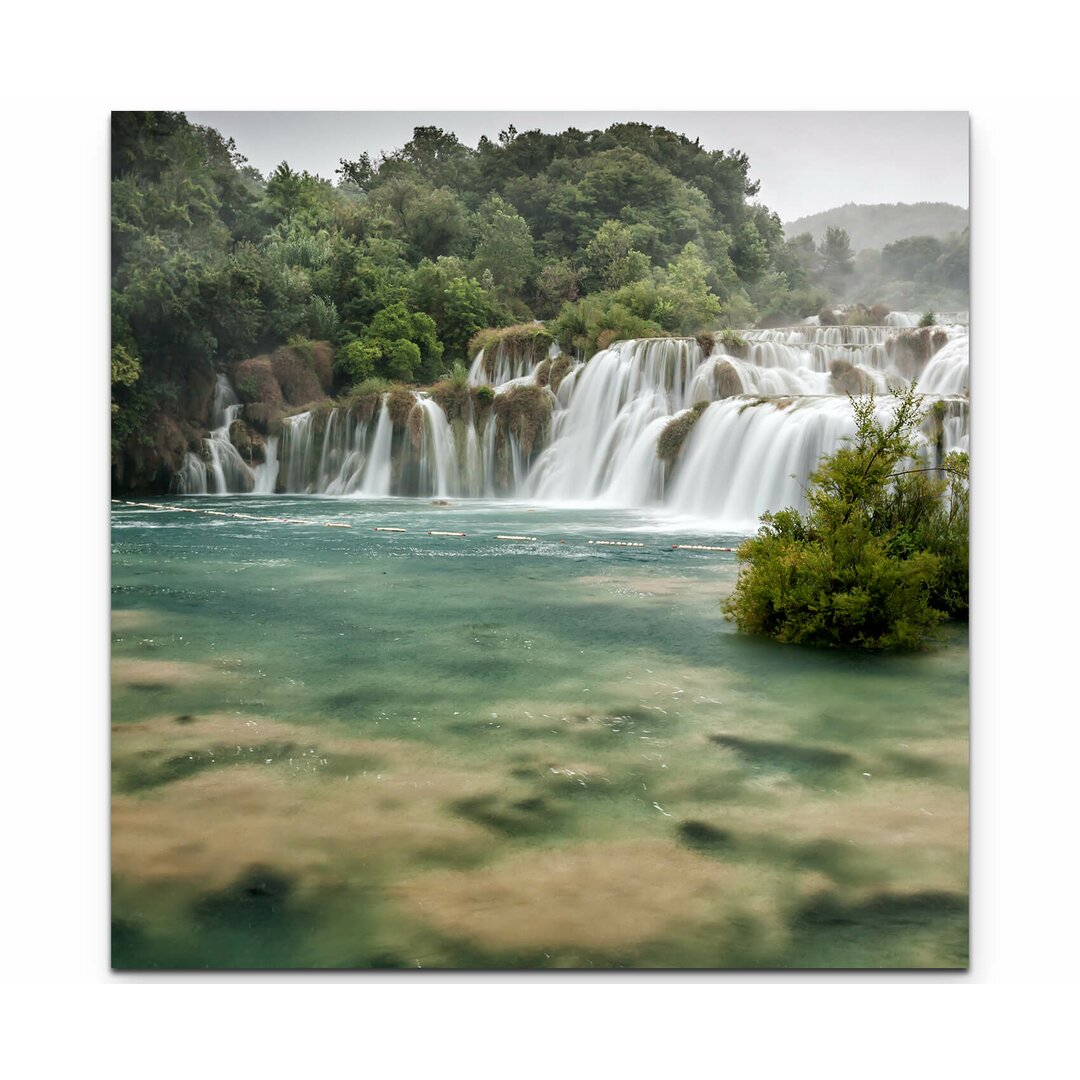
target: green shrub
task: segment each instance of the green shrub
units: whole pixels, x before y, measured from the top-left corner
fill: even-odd
[[[839,319],[836,313],[831,308],[823,307],[818,313],[818,317],[820,325],[825,326],[834,326],[839,324]]]
[[[381,351],[378,345],[358,339],[353,339],[338,351],[335,363],[336,370],[356,384],[375,376],[377,362],[381,356]]]
[[[768,636],[780,642],[879,649],[920,647],[947,615],[964,616],[967,604],[967,457],[950,457],[939,472],[925,468],[915,456],[915,434],[923,418],[913,386],[899,400],[893,417],[886,425],[877,420],[873,396],[854,401],[856,440],[824,459],[812,476],[806,515],[790,508],[763,516],[758,534],[742,544],[737,557],[745,564],[724,610],[742,631]]]
[[[930,327],[936,325],[936,314],[932,311],[926,311],[922,316],[918,324],[919,327]]]

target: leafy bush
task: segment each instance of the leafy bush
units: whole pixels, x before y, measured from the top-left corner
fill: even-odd
[[[818,317],[820,325],[825,326],[834,326],[839,324],[839,319],[837,315],[832,309],[823,307],[818,313]]]
[[[877,420],[875,398],[852,399],[856,424],[856,440],[824,459],[811,478],[806,515],[790,508],[763,516],[758,534],[741,545],[738,556],[745,565],[724,611],[745,632],[766,635],[780,642],[879,649],[919,647],[947,615],[964,616],[967,603],[967,467],[965,456],[950,457],[939,472],[926,469],[916,457],[916,433],[923,417],[913,386],[900,398],[888,423]]]
[[[936,325],[936,314],[932,311],[926,311],[921,317],[918,324],[919,327],[930,327]]]
[[[358,383],[373,378],[376,370],[376,364],[382,354],[378,345],[358,339],[353,339],[338,351],[335,362],[335,368],[351,382]]]

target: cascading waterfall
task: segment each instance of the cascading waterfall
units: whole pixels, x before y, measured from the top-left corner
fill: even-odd
[[[371,496],[389,496],[391,489],[391,471],[392,423],[385,397],[381,403],[372,443],[359,490]]]
[[[174,478],[174,486],[179,493],[192,494],[243,492],[251,491],[260,483],[266,484],[269,473],[264,470],[261,476],[247,464],[230,439],[230,428],[241,412],[242,406],[226,376],[220,375],[216,383],[211,412],[211,429],[209,437],[203,440],[206,461],[190,451],[186,454],[183,465]]]
[[[469,369],[468,380],[471,385],[480,385],[485,384],[497,387],[509,382],[531,378],[544,358],[529,350],[516,351],[504,342],[499,340],[490,358],[486,349],[479,350]],[[561,354],[558,345],[553,344],[549,347],[546,359],[555,359]]]
[[[524,444],[498,403],[524,386],[536,387],[536,362],[524,373],[505,357],[490,371],[477,356],[470,377],[470,395],[493,382],[494,406],[471,395],[464,407],[448,416],[435,398],[418,391],[395,414],[389,393],[361,416],[346,407],[326,407],[287,417],[280,438],[266,441],[264,462],[250,470],[229,441],[229,427],[241,410],[226,382],[215,396],[215,428],[207,442],[207,462],[190,453],[176,479],[182,491],[273,491],[378,497],[397,495],[465,498],[507,496],[557,503],[587,502],[613,506],[659,506],[737,530],[752,529],[763,511],[803,505],[805,483],[819,461],[855,431],[847,394],[875,390],[883,417],[892,407],[889,390],[905,388],[914,376],[929,405],[940,402],[923,430],[928,457],[967,447],[968,338],[966,324],[921,329],[902,326],[820,326],[809,321],[796,327],[744,332],[743,341],[718,344],[707,353],[695,339],[671,338],[618,342],[568,371],[555,393],[539,391],[551,404],[551,416],[539,437]],[[674,457],[661,461],[657,442],[670,423],[693,407],[696,414]]]

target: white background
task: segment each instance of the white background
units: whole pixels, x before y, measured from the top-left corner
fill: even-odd
[[[395,5],[232,6],[195,0],[182,5],[60,3],[6,12],[0,266],[4,317],[0,399],[5,552],[0,790],[3,800],[0,973],[10,984],[0,1056],[19,1075],[57,1076],[90,1064],[111,1076],[315,1076],[334,1068],[418,1077],[449,1072],[498,1077],[581,1075],[944,1076],[982,1067],[1042,1076],[1065,1072],[1076,956],[1075,840],[1077,528],[1074,440],[1078,344],[1076,19],[1041,1],[1011,7],[997,17],[944,3],[708,6],[684,3],[599,9],[580,3]],[[108,712],[108,122],[115,109],[970,109],[972,115],[973,353],[973,935],[970,973],[611,975],[342,974],[112,976],[108,969],[107,736]]]

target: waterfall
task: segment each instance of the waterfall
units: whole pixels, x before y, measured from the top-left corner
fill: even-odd
[[[241,412],[242,406],[226,376],[220,375],[217,381],[211,409],[211,429],[209,437],[203,440],[206,462],[190,451],[185,456],[183,465],[174,478],[173,485],[178,493],[189,494],[244,492],[251,491],[256,483],[256,475],[232,443],[230,437],[230,428]]]
[[[413,408],[420,410],[421,428],[419,471],[420,475],[420,493],[444,496],[458,493],[457,458],[456,449],[450,427],[442,410],[434,400],[426,396],[421,396]]]
[[[704,350],[695,338],[624,340],[571,367],[554,394],[544,389],[552,414],[526,455],[511,416],[520,403],[501,408],[518,387],[537,385],[536,359],[497,354],[492,368],[479,353],[470,368],[470,389],[494,382],[494,403],[473,396],[447,414],[432,396],[417,390],[408,418],[392,415],[390,393],[376,405],[328,406],[285,418],[280,438],[267,439],[264,462],[250,470],[228,439],[229,427],[241,409],[226,381],[219,382],[214,402],[214,426],[203,456],[188,454],[175,479],[178,490],[284,492],[366,497],[410,496],[467,498],[508,496],[549,502],[663,508],[737,530],[753,530],[761,513],[790,505],[803,508],[806,482],[820,460],[855,432],[848,395],[875,391],[883,418],[894,405],[890,394],[916,379],[928,406],[939,401],[922,434],[928,456],[967,448],[969,363],[966,321],[924,330],[908,326],[821,326],[810,320],[797,326],[747,331]],[[658,455],[658,441],[669,424],[696,406],[679,431],[682,441],[664,461]],[[531,437],[540,415],[528,413]]]
[[[279,470],[279,463],[277,449],[279,441],[278,437],[269,437],[265,446],[265,461],[253,468],[254,484],[252,490],[254,494],[273,494],[276,489]]]
[[[372,444],[359,490],[371,496],[386,496],[390,494],[391,482],[391,468],[392,424],[385,396],[381,403]]]
[[[967,334],[956,336],[936,354],[927,365],[919,382],[919,388],[924,394],[947,395],[967,394],[969,367]]]
[[[173,486],[176,492],[180,494],[206,494],[208,489],[207,485],[208,481],[206,465],[199,456],[189,451],[184,456],[183,464],[174,477]]]
[[[535,349],[530,346],[517,351],[500,340],[492,351],[480,349],[470,366],[468,379],[471,385],[487,384],[496,387],[512,381],[530,379],[534,376],[537,366],[545,359],[556,359],[561,351],[556,343],[550,346],[545,356],[538,355]]]

